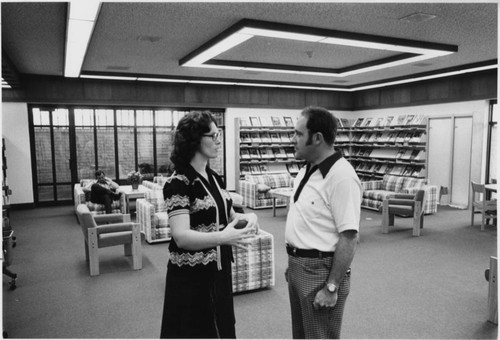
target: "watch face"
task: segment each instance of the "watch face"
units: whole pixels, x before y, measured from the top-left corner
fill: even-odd
[[[328,291],[332,293],[335,292],[336,288],[337,287],[333,284],[331,283],[327,285],[327,287]]]

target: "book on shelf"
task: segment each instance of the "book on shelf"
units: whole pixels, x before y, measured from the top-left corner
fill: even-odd
[[[401,114],[403,115],[399,115],[396,120],[393,120],[393,126],[399,126],[404,125],[407,117],[407,115]]]
[[[240,175],[244,175],[251,174],[251,171],[249,166],[245,164],[242,164],[240,167]]]
[[[367,140],[369,142],[375,142],[377,139],[377,135],[380,133],[374,133],[370,134]],[[381,136],[381,133],[380,134]]]
[[[343,127],[343,124],[340,118],[335,117],[337,123],[337,127]]]
[[[252,143],[259,143],[263,141],[261,139],[259,133],[253,132],[254,133],[249,133],[250,139]]]
[[[343,128],[344,127],[350,127],[351,125],[350,126],[350,122],[349,120],[345,118],[342,118],[340,119],[342,123]]]
[[[398,152],[398,149],[388,148],[382,148],[378,149],[374,149],[372,153],[371,152],[371,157],[378,158],[395,158]]]
[[[383,163],[375,163],[373,168],[372,171],[372,172],[376,173],[380,173],[381,171],[381,170]]]
[[[412,152],[410,156],[410,159],[413,160],[420,160],[423,153],[421,150],[412,150]]]
[[[391,126],[394,120],[394,116],[388,116],[385,118],[384,125],[385,126]]]
[[[340,150],[342,153],[344,157],[349,157],[350,155],[350,153],[349,148],[344,148]]]
[[[413,132],[407,132],[404,137],[404,142],[406,143],[410,142],[410,141],[414,134]]]
[[[385,171],[384,169],[384,174],[389,174],[393,171],[394,167],[394,165],[392,164],[387,164]]]
[[[278,157],[287,158],[286,152],[285,151],[283,147],[280,147],[279,150]]]
[[[425,173],[425,169],[421,168],[422,169],[415,168],[412,173],[411,176],[414,177],[423,177]]]
[[[278,143],[282,142],[282,139],[280,138],[280,134],[279,134],[275,132],[271,132],[269,133],[270,139],[271,140],[269,141]]]
[[[406,166],[403,172],[402,171],[402,176],[411,176],[414,168],[411,166]]]
[[[250,137],[250,135],[251,134],[247,133],[242,132],[241,134],[240,132],[240,142],[243,143],[251,143],[252,141]]]
[[[409,142],[413,143],[417,143],[422,142],[422,138],[424,135],[424,133],[419,132],[415,132],[412,136]]]
[[[361,127],[363,123],[364,119],[365,118],[358,118],[355,122],[353,126],[354,127]]]
[[[250,158],[259,159],[261,158],[259,150],[255,148],[250,148],[252,149],[249,149]]]
[[[383,163],[378,172],[378,173],[382,174],[385,173],[388,165],[385,163]]]
[[[250,170],[252,174],[261,174],[261,171],[259,165],[255,164],[251,164],[250,166]]]
[[[296,157],[295,156],[295,152],[293,147],[286,147],[284,148],[286,156],[290,158]]]
[[[269,172],[269,168],[268,168],[267,164],[260,164],[259,166],[261,173],[264,173]]]
[[[286,165],[287,169],[289,173],[295,174],[299,172],[299,168],[297,164],[295,163],[289,163],[287,164]]]
[[[279,133],[278,135],[280,139],[280,142],[284,142],[286,143],[291,142],[291,140],[289,134],[285,132],[281,132],[283,133]]]
[[[396,132],[390,132],[388,135],[387,142],[396,142],[397,137],[398,133]]]
[[[360,142],[364,142],[368,141],[369,135],[368,133],[364,133],[360,136],[359,141]]]
[[[410,114],[409,115],[408,114],[404,123],[404,125],[412,125],[416,123],[414,123],[416,116],[417,115]]]
[[[404,153],[399,157],[402,159],[410,159],[411,155],[413,151],[412,149],[404,149]]]
[[[275,116],[271,116],[272,125],[278,127],[283,126],[284,124],[284,123],[281,118],[282,117]]]
[[[262,126],[261,122],[259,118],[259,117],[252,116],[251,118],[250,116],[250,120],[251,126],[258,127]]]
[[[265,159],[274,158],[274,155],[271,149],[270,148],[260,149],[260,154],[261,158]]]
[[[384,118],[382,117],[380,117],[375,120],[373,125],[371,126],[376,127],[380,127],[384,125]]]
[[[259,135],[262,142],[265,143],[269,143],[271,142],[271,138],[269,132],[261,132]]]
[[[369,127],[371,124],[373,120],[373,118],[365,118],[362,123],[361,126],[362,127]]]
[[[403,165],[395,165],[391,171],[390,174],[393,175],[401,175],[405,168],[405,166]]]
[[[290,127],[294,127],[294,123],[292,119],[292,117],[286,116],[284,117],[283,118],[285,125],[285,126]]]
[[[240,158],[243,159],[251,159],[250,154],[248,149],[240,149]]]
[[[401,131],[397,133],[395,140],[396,143],[403,143],[405,140],[406,132],[402,131]]]
[[[399,149],[397,155],[396,153],[396,157],[394,157],[398,159],[400,158],[404,155],[406,150],[404,149]]]
[[[383,142],[385,141],[383,137],[384,135],[384,133],[380,132],[378,132],[373,135],[374,136],[373,141],[376,142]]]
[[[420,125],[424,124],[425,120],[425,116],[423,115],[417,115],[414,120],[413,123],[415,125]]]
[[[260,117],[259,117],[261,124],[261,126],[268,127],[272,127],[273,125],[272,120],[271,122],[271,117],[267,116],[262,116]]]
[[[373,151],[373,149],[365,149],[362,156],[365,157],[369,157],[370,155]]]
[[[293,138],[294,138],[295,134],[294,132],[293,132],[288,132],[288,136],[290,140],[291,142]]]
[[[243,127],[247,127],[251,126],[251,125],[250,121],[248,117],[241,117],[240,120],[240,126]]]

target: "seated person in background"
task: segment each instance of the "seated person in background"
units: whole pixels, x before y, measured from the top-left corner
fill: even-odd
[[[88,190],[91,192],[91,196],[90,201],[94,203],[101,204],[105,205],[105,210],[107,214],[112,213],[112,200],[120,200],[121,193],[117,192],[119,185],[110,179],[111,178],[106,177],[104,171],[100,170],[95,171],[96,182],[90,182],[86,188]]]

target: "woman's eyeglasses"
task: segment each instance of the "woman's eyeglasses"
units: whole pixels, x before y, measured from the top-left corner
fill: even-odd
[[[215,141],[219,140],[220,134],[220,132],[217,132],[213,134],[205,134],[202,136],[211,137],[213,141]]]

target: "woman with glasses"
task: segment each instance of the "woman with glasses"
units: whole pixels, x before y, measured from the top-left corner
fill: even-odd
[[[172,237],[169,247],[170,255],[167,269],[165,297],[160,338],[236,338],[232,291],[231,262],[232,256],[232,246],[245,246],[257,229],[257,218],[255,214],[238,214],[233,211],[231,199],[221,179],[208,165],[209,160],[217,157],[220,144],[219,132],[214,119],[209,112],[191,112],[180,120],[175,132],[174,147],[171,157],[175,170],[164,186],[164,196],[167,207]],[[240,229],[241,224],[247,225]]]

